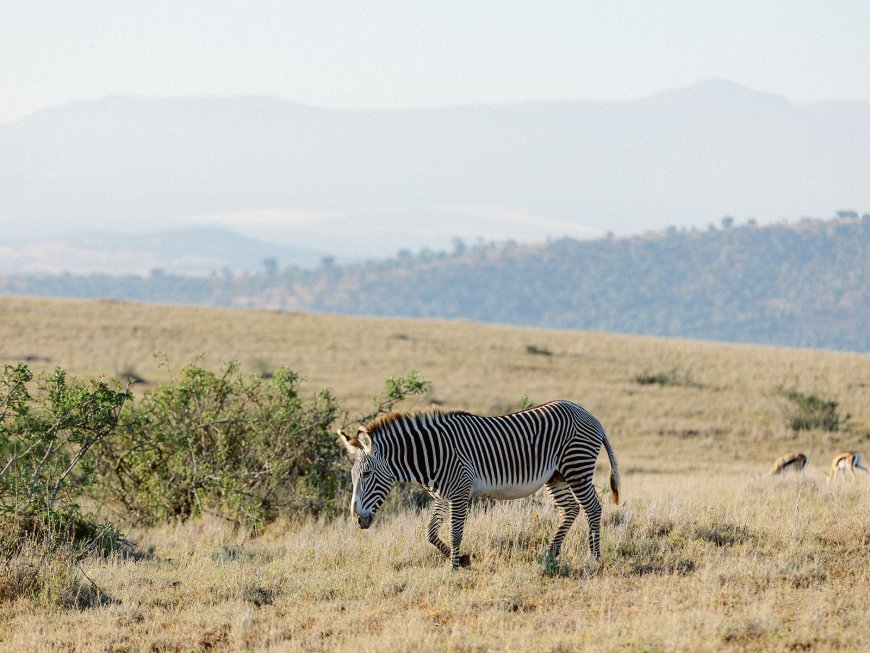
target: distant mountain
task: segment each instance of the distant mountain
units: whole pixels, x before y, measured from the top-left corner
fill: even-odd
[[[274,259],[274,265],[292,263],[308,266],[316,266],[325,253],[303,249],[281,246],[216,228],[200,227],[140,234],[127,234],[92,231],[72,233],[49,239],[19,239],[0,244],[0,274],[42,273],[61,273],[86,274],[96,272],[106,272],[114,274],[146,274],[155,269],[174,274],[203,275],[226,269],[234,272],[247,271],[255,272],[263,269],[265,259]]]
[[[728,226],[700,231],[673,229],[643,236],[585,241],[562,239],[535,246],[506,243],[465,247],[459,242],[452,253],[423,252],[347,266],[324,265],[317,269],[263,270],[256,274],[194,278],[160,274],[141,277],[47,275],[0,277],[0,293],[93,297],[370,315],[455,318],[535,326],[590,329],[640,334],[863,351],[870,349],[870,215],[859,217],[766,226]]]
[[[725,214],[771,220],[784,216],[827,215],[833,208],[870,208],[870,102],[836,102],[801,105],[728,82],[710,81],[632,102],[567,101],[394,110],[344,111],[305,106],[267,97],[197,98],[190,99],[119,97],[74,102],[0,126],[0,232],[18,237],[54,238],[63,233],[85,230],[135,233],[193,226],[219,226],[297,248],[335,254],[342,260],[386,256],[402,248],[444,248],[454,237],[528,241],[552,237],[636,233],[669,225],[704,226]]]

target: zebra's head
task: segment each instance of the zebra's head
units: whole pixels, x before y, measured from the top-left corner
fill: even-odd
[[[384,501],[395,480],[384,459],[373,446],[372,441],[365,427],[360,427],[355,436],[350,436],[341,430],[337,431],[347,449],[355,458],[351,473],[353,488],[351,503],[351,514],[356,520],[359,527],[365,529],[370,526],[375,513]]]

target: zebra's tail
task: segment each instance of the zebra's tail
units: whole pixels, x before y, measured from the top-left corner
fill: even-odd
[[[606,433],[602,432],[602,441],[607,453],[609,460],[611,469],[610,476],[610,486],[612,493],[614,504],[619,504],[620,474],[619,475],[618,463],[615,454],[607,437]]]

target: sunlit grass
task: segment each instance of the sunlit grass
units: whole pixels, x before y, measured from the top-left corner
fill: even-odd
[[[824,475],[836,450],[870,450],[870,356],[796,350],[442,322],[150,306],[129,303],[0,298],[0,363],[28,358],[35,370],[64,366],[71,375],[98,376],[133,370],[147,382],[133,387],[136,394],[195,359],[213,369],[232,358],[258,374],[285,365],[306,376],[308,392],[329,386],[352,415],[367,411],[384,378],[417,369],[434,384],[432,393],[419,401],[491,414],[518,409],[525,395],[535,402],[559,398],[574,400],[602,419],[623,469],[622,505],[613,507],[606,491],[607,459],[600,459],[595,481],[604,503],[601,562],[590,559],[582,517],[568,536],[558,565],[548,565],[543,555],[555,527],[557,513],[545,495],[514,502],[473,504],[463,548],[472,555],[472,568],[454,573],[424,537],[427,514],[400,507],[379,513],[371,530],[361,531],[347,519],[284,518],[254,537],[211,519],[139,529],[120,523],[135,543],[136,557],[87,558],[73,579],[62,570],[47,576],[58,601],[27,597],[0,601],[0,648],[7,650],[123,650],[572,651],[868,650],[866,610],[870,596],[870,478],[825,483]],[[780,385],[836,400],[849,422],[838,432],[794,431],[784,420],[776,390]],[[772,460],[786,451],[803,451],[811,460],[804,474],[766,475]],[[84,605],[62,599],[69,587],[89,587],[90,578],[107,598]],[[692,384],[637,383],[638,374],[679,369]]]
[[[860,650],[870,642],[863,624],[870,577],[870,513],[864,509],[870,496],[870,483],[830,489],[816,478],[755,479],[733,475],[711,479],[696,473],[683,481],[684,494],[673,496],[674,479],[658,475],[626,478],[627,506],[606,506],[600,563],[591,559],[585,545],[585,523],[578,523],[565,543],[562,574],[549,574],[539,558],[557,518],[546,497],[474,506],[467,527],[466,549],[473,558],[471,569],[455,572],[424,539],[425,514],[405,509],[378,516],[372,529],[362,532],[346,518],[277,523],[256,539],[234,531],[218,521],[206,519],[133,533],[140,548],[151,553],[139,561],[120,557],[90,560],[84,569],[112,601],[86,610],[50,608],[24,600],[3,607],[3,620],[12,627],[0,640],[8,650],[66,647],[84,650],[240,648],[249,647],[289,650],[574,650],[578,649],[720,650],[730,648]]]

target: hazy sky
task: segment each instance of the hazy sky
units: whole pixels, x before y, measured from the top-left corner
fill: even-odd
[[[800,102],[846,98],[870,99],[870,3],[865,0],[789,1],[581,1],[571,0],[402,2],[398,1],[332,2],[326,0],[257,2],[155,0],[128,2],[117,0],[1,0],[0,5],[0,121],[10,121],[38,109],[76,99],[118,94],[161,95],[210,95],[267,94],[312,104],[341,107],[396,107],[561,98],[604,99],[636,98],[713,77],[724,78]]]

